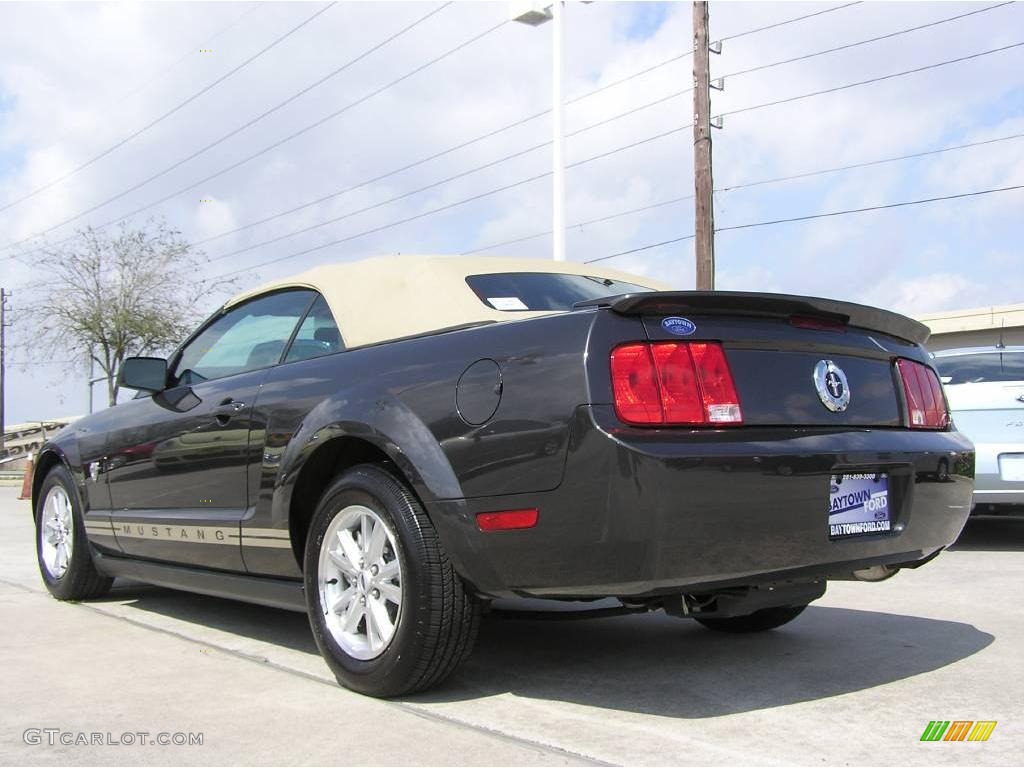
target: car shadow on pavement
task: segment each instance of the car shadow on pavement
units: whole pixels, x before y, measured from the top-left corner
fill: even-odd
[[[234,600],[196,594],[165,588],[118,580],[109,594],[102,599],[90,601],[91,604],[122,603],[134,610],[185,622],[200,628],[219,630],[288,649],[308,653],[318,657],[319,653],[312,635],[307,616],[300,613],[250,604]],[[138,620],[152,624],[141,616]]]
[[[792,623],[777,630],[756,635],[731,635],[712,632],[691,621],[658,613],[585,620],[530,620],[485,616],[475,651],[463,668],[442,687],[407,699],[425,703],[471,701],[506,692],[527,699],[546,699],[639,713],[686,718],[713,717],[838,696],[934,671],[977,653],[993,642],[994,637],[967,623],[869,611],[812,606]],[[305,615],[150,586],[119,583],[106,600],[140,612],[139,620],[149,624],[159,616],[317,657],[318,653]],[[279,660],[285,667],[291,664],[285,652]],[[260,655],[274,656],[269,648]]]
[[[990,517],[974,517],[969,519],[959,538],[948,550],[952,551],[1024,551],[1024,518]]]
[[[415,700],[440,702],[471,699],[507,692],[526,698],[566,701],[589,706],[683,718],[705,718],[827,698],[882,685],[938,669],[975,654],[993,642],[993,636],[965,623],[894,614],[813,606],[794,622],[778,630],[755,635],[730,635],[708,631],[693,621],[656,614],[578,621],[535,621],[493,618],[484,622],[477,648],[462,672],[443,688],[417,696]]]

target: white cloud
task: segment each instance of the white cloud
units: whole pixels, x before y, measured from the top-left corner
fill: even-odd
[[[243,12],[235,3],[93,4],[0,4],[0,205],[60,176],[210,82],[313,12],[312,5],[265,3],[221,36],[209,56],[195,54],[134,96],[121,100]],[[511,24],[295,140],[154,209],[193,238],[208,237],[377,176],[550,107],[550,28]],[[719,287],[823,294],[904,309],[1021,301],[1024,269],[1019,247],[1024,196],[1005,195],[718,234]],[[725,130],[715,132],[715,178],[722,186],[1024,131],[1024,48],[917,74],[728,117]],[[213,141],[430,10],[420,3],[341,3],[205,96],[70,180],[0,214],[0,245],[72,216]],[[238,136],[79,222],[106,222],[229,165],[378,88],[505,17],[507,2],[459,3]],[[718,194],[715,221],[726,226],[1002,185],[1024,180],[1024,139],[917,160]],[[1024,11],[1018,4],[888,40],[727,80],[725,92],[712,96],[715,113],[831,87],[1015,42]],[[551,183],[541,180],[259,270],[266,279],[330,259],[349,259],[378,252],[461,251],[550,229]],[[670,3],[662,25],[650,36],[630,36],[637,8],[625,3],[568,4],[565,89],[571,98],[683,52],[690,46],[690,4]],[[693,193],[690,133],[688,129],[568,171],[568,221],[587,220]],[[711,64],[718,75],[978,9],[974,3],[865,3],[731,41]],[[213,257],[352,212],[549,139],[550,122],[544,117],[295,214],[213,241],[204,248]],[[452,203],[549,170],[549,150],[542,149],[417,195],[216,263],[210,272],[277,258]],[[693,203],[686,201],[568,232],[569,256],[587,260],[692,233]],[[690,62],[686,58],[571,105],[565,119],[570,132],[690,86]],[[690,123],[691,101],[685,95],[567,140],[570,162]],[[693,244],[687,240],[610,260],[609,266],[658,277],[682,288],[693,286]],[[712,3],[712,35],[722,36],[827,7],[820,3]],[[30,377],[14,374],[8,407],[25,417],[52,406],[30,398]],[[549,257],[550,237],[540,237],[503,249],[513,255]],[[16,288],[30,277],[30,267],[0,260],[3,282]],[[82,387],[75,382],[55,389],[73,403]]]

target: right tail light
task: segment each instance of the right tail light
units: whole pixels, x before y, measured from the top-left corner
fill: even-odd
[[[950,416],[940,381],[934,370],[927,366],[912,360],[901,358],[895,362],[902,382],[906,405],[907,426],[913,429],[946,429],[950,423]]]

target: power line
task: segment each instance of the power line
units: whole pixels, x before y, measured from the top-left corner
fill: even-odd
[[[551,110],[547,109],[516,121],[471,139],[372,178],[332,192],[319,198],[223,232],[192,243],[193,246],[202,245],[223,237],[228,236],[319,204],[334,198],[367,186],[502,133],[525,124],[548,114]],[[688,89],[639,106],[567,134],[569,138],[659,104],[688,92],[693,89]],[[468,174],[549,145],[552,142],[548,141],[523,151],[474,168],[466,172],[384,202],[391,202],[461,177]]]
[[[187,52],[140,85],[112,102],[108,102],[102,109],[104,111],[109,108],[123,102],[129,98],[148,89],[151,85],[164,77],[188,59],[197,55],[197,49],[205,48],[236,26],[255,11],[266,7],[265,3],[257,1],[226,25],[220,28],[214,33],[197,44],[193,44]]]
[[[288,232],[273,238],[256,243],[210,258],[210,262],[217,261],[237,255],[299,235],[355,216],[401,200],[422,192],[430,190],[488,168],[528,154],[551,144],[551,140],[527,148],[475,167],[422,187],[401,194],[368,206]]]
[[[322,8],[226,73],[155,119],[117,142],[102,152],[76,167],[62,176],[0,207],[0,213],[72,177],[177,112],[238,72],[314,20],[333,6],[336,2],[331,2]]]
[[[116,98],[107,102],[97,110],[105,115],[110,109],[123,103],[130,98],[148,89],[152,84],[165,77],[181,64],[191,57],[197,55],[197,49],[206,47],[236,26],[244,19],[257,10],[267,7],[265,2],[254,2],[250,7],[216,32],[199,43],[191,45],[188,51],[172,63],[162,69],[140,85]],[[50,142],[49,146],[55,146],[77,132],[67,132],[60,139]]]
[[[266,110],[242,125],[196,151],[102,203],[80,214],[76,218],[83,216],[120,198],[135,191],[196,158],[247,129],[311,91],[411,30],[451,4],[451,2],[446,2],[380,42],[374,45],[306,87],[296,92],[270,109]],[[76,219],[69,219],[56,227],[59,227]]]
[[[446,211],[462,205],[512,189],[550,176],[552,172],[549,171],[474,195],[470,197],[427,211],[351,235],[280,257],[225,273],[208,279],[218,279],[294,258],[371,234]],[[660,133],[570,164],[566,168],[576,167],[674,134],[692,127],[688,125]]]
[[[529,122],[550,113],[548,109],[512,123],[468,141],[353,186],[345,188],[304,204],[196,242],[194,245],[200,245],[244,230],[321,203],[333,198],[387,178],[394,175]],[[594,95],[692,55],[692,51],[688,51],[660,62],[627,76],[584,93],[566,102],[571,105]],[[567,134],[568,138],[691,92],[691,87],[624,112]],[[858,3],[850,3],[842,6],[784,20],[763,29],[775,28],[853,5]],[[375,207],[430,188],[444,182],[438,183],[390,200]],[[755,33],[763,30],[750,30],[722,39],[730,39]],[[518,153],[494,162],[515,157],[522,153]],[[541,235],[533,235],[523,239],[531,239]],[[466,174],[461,174],[448,180],[453,180]],[[352,214],[364,212],[370,209],[363,209]],[[490,167],[492,163],[478,168]],[[525,151],[533,151],[536,147]]]
[[[788,64],[806,60],[828,54],[841,51],[907,34],[954,21],[1014,4],[1011,0],[964,13],[862,40],[782,60],[756,66],[734,72],[723,76],[728,79]]]
[[[204,178],[126,214],[98,225],[95,229],[101,229],[132,217],[225,174],[339,116],[468,46],[508,23],[504,21],[468,39],[418,67],[336,110],[328,115],[298,130],[246,157]],[[138,184],[40,233],[44,235],[78,219],[132,192],[227,138],[222,136],[217,142]],[[448,5],[446,3],[412,25],[376,46],[365,54],[372,52]],[[29,241],[30,237],[11,245],[16,245]],[[255,122],[266,115],[261,115],[250,123]],[[267,114],[279,108],[282,104],[270,110]],[[232,133],[243,130],[248,124]],[[305,90],[317,86],[317,82]]]
[[[717,39],[723,42],[781,27],[796,22],[844,9],[861,3],[859,2],[850,2],[842,5],[830,7],[825,9],[796,17],[791,18],[767,25],[726,36]]]
[[[976,53],[912,69],[833,87],[813,92],[748,106],[720,113],[723,117],[788,103],[864,85],[875,83],[974,59],[1011,49],[1024,45],[1023,41]]]
[[[677,55],[648,67],[625,77],[582,94],[565,102],[566,105],[571,105],[608,89],[624,83],[660,68],[676,61],[678,61],[692,55],[692,50],[681,54]]]
[[[716,232],[753,228],[789,223],[875,211],[891,209],[980,196],[990,194],[1024,189],[1024,184],[975,191],[872,206],[834,211],[816,214],[735,225],[717,228]],[[693,234],[646,245],[583,262],[592,263],[646,250],[693,238]]]
[[[781,181],[808,176],[817,175],[871,165],[889,162],[896,160],[906,159],[944,152],[956,149],[1004,140],[1016,137],[1003,137],[1005,138],[992,140],[985,142],[978,142],[957,147],[950,147],[923,153],[871,161],[865,163],[820,170],[788,177],[783,177],[778,179],[757,181],[716,190],[717,191],[729,191],[727,190],[768,183],[775,181]],[[826,53],[851,47],[909,32],[944,23],[1007,5],[1012,3],[1002,3],[981,9],[962,14],[915,27],[906,30],[902,30],[879,37],[874,38],[819,52],[783,62],[776,62],[772,64],[764,65],[761,69],[769,67],[775,66],[804,58],[808,58]],[[567,134],[568,138],[600,126],[683,95],[692,91],[692,87],[682,91],[674,93],[651,102],[644,104],[611,117]],[[477,169],[472,170],[443,181],[428,186],[383,202],[378,204],[326,222],[327,223],[333,223],[339,220],[380,206],[403,198],[416,193],[432,188],[448,181],[459,178]],[[486,247],[478,250],[487,250],[491,248],[506,245],[513,244],[545,235],[550,234],[550,230],[543,233],[534,234]],[[496,163],[505,161],[550,144],[550,141],[544,144],[538,145],[523,152],[507,156],[493,163],[489,163],[478,168],[486,168]],[[298,234],[323,225],[316,225],[291,233]],[[286,235],[278,238],[257,245],[265,245],[287,237],[292,235]],[[252,246],[249,248],[245,248],[227,255],[232,255],[259,246]],[[545,113],[539,113],[538,115],[526,119],[528,120],[533,119]],[[601,88],[592,92],[593,94],[603,89]]]
[[[218,275],[211,279],[218,279],[245,272],[304,255],[381,231],[454,208],[522,185],[548,177],[553,172],[549,171],[544,173],[475,195],[471,197],[434,209],[349,236],[308,248],[304,250]]]
[[[687,195],[607,215],[597,218],[571,224],[566,227],[567,231],[627,216],[684,201],[693,199],[694,195]],[[534,239],[552,234],[551,229],[543,232],[536,233],[511,240],[495,243],[469,251],[463,252],[459,255],[469,255]]]
[[[1007,141],[1024,137],[1024,133],[1019,133],[1006,136],[915,153],[890,157],[816,170],[802,173],[747,182],[717,188],[715,192],[725,192],[762,185],[805,178],[899,161],[935,155],[957,150]]]
[[[565,138],[571,138],[582,133],[615,121],[684,95],[693,91],[692,87],[676,92],[644,104],[630,109],[577,130],[565,134]]]
[[[953,151],[1024,138],[1024,132],[1000,137],[956,145],[909,154],[882,158],[788,175],[739,183],[714,189],[717,194],[757,186],[778,183],[905,160],[926,157]],[[624,211],[569,226],[566,231],[579,226],[585,226],[693,199],[695,195],[687,195],[662,201],[645,206]],[[464,256],[530,240],[550,234],[548,230],[497,243],[493,243],[473,250],[464,252]]]
[[[288,238],[383,206],[434,188],[485,169],[551,145],[550,140],[472,168],[444,179],[335,218],[320,222],[286,234],[215,257],[210,260],[219,260]],[[377,177],[343,189],[296,207],[192,243],[197,246],[307,208],[343,194],[365,186],[473,143],[534,119],[550,111],[546,111],[533,115],[474,139]],[[631,109],[572,132],[566,137],[572,137],[681,95],[677,93]]]
[[[627,255],[687,240],[693,239],[696,235],[691,234],[643,246],[584,261],[586,264],[599,262],[620,256]]]
[[[607,84],[587,92],[567,101],[565,105],[571,105],[596,94],[624,83],[692,55],[692,51],[686,51]],[[858,2],[847,3],[847,4],[804,15],[783,20],[774,24],[724,37],[717,39],[722,41],[736,38],[783,26],[827,13],[835,11],[858,4]]]
[[[220,237],[235,233],[244,229],[264,223],[280,216],[287,215],[320,203],[333,197],[383,179],[484,139],[525,123],[549,113],[550,109],[528,117],[497,130],[447,150],[440,152],[391,172],[382,175],[370,181],[337,192],[275,215],[211,237],[199,242],[204,243]],[[296,136],[285,137],[282,142],[271,146],[237,164],[223,169],[215,174],[204,179],[191,186],[177,191],[172,194],[119,218],[101,224],[96,227],[101,229],[129,218],[164,202],[178,195],[232,170],[265,152],[270,150]],[[594,89],[571,100],[567,103],[572,104],[616,85],[626,82],[670,63],[684,58],[693,52],[684,52],[684,53],[646,68],[616,81]],[[721,39],[731,39],[756,33],[766,29],[775,28],[857,4],[856,2],[817,12],[790,18],[765,27],[738,33]],[[62,222],[42,232],[7,245],[4,249],[25,243],[35,237],[46,234],[75,220],[133,191],[139,187],[134,187],[114,198],[110,199],[91,209],[80,214],[74,218]],[[611,121],[642,110],[661,102],[683,95],[692,91],[690,88],[671,95],[655,102],[649,103],[623,113],[607,120],[569,134],[569,137]],[[71,240],[75,236],[70,236],[54,244],[59,244]],[[210,148],[220,141],[199,151],[198,155]],[[186,162],[197,155],[193,155],[180,162]],[[28,255],[39,249],[35,249],[22,255]],[[176,165],[169,168],[164,172],[172,170]],[[152,177],[142,184],[144,184],[156,177]],[[330,119],[334,116],[328,116],[325,120]],[[249,126],[243,126],[241,130]],[[314,124],[311,128],[319,124]]]
[[[231,235],[322,203],[334,198],[388,178],[395,175],[474,144],[531,121],[549,113],[551,109],[535,114],[456,145],[354,185],[335,191],[316,199],[266,217],[194,242],[193,246],[201,245],[226,236]]]
[[[318,222],[273,238],[243,247],[230,252],[213,257],[209,261],[217,261],[284,240],[338,222],[446,184],[477,172],[525,155],[550,145],[551,140],[544,142],[475,167],[417,189],[409,191],[388,199],[336,217]],[[667,136],[692,126],[687,125],[664,132],[567,165],[567,170]]]
[[[1024,184],[1018,185],[936,197],[858,208],[773,220],[720,227],[716,231],[728,231],[810,220],[866,212],[896,208],[971,197],[995,193],[1024,189]]]

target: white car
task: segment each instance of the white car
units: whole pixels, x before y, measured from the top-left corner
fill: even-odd
[[[1024,346],[1005,347],[998,346],[947,350],[934,353],[934,363],[941,377],[956,427],[973,441],[976,447],[976,466],[974,500],[974,514],[995,515],[1024,515]]]

